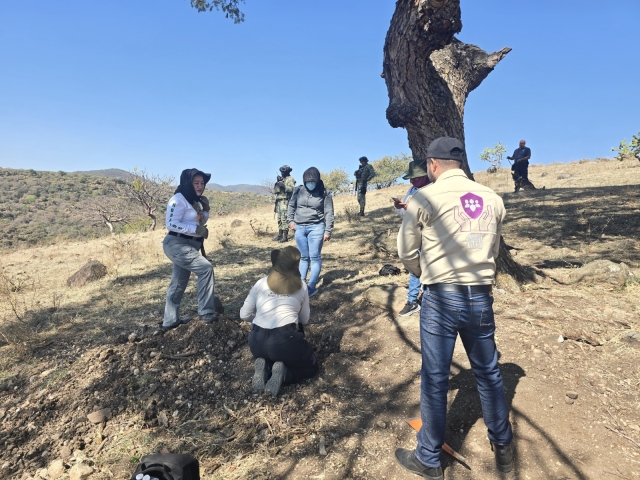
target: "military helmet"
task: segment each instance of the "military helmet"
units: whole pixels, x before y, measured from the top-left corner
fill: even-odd
[[[290,173],[292,170],[292,168],[291,167],[287,165],[282,165],[279,170],[284,174]]]

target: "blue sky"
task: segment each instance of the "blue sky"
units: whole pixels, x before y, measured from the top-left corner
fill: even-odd
[[[194,166],[213,173],[212,181],[219,184],[256,183],[275,176],[280,165],[290,164],[297,179],[309,165],[326,171],[343,166],[350,173],[358,167],[357,157],[365,155],[372,159],[409,151],[405,131],[391,128],[384,117],[388,99],[381,73],[384,38],[396,3],[391,0],[326,0],[322,2],[283,0],[246,0],[244,24],[236,25],[219,13],[196,13],[186,0],[153,0],[94,2],[67,0],[60,2],[0,0],[0,167],[66,171],[137,167],[177,177],[182,169]],[[610,148],[640,130],[640,106],[637,20],[640,16],[638,0],[586,1],[462,0],[463,29],[458,38],[492,52],[508,45],[514,49],[468,98],[465,119],[467,146],[472,172],[488,167],[477,158],[483,148],[501,141],[511,151],[523,137],[532,149],[532,163],[562,162],[611,155]]]

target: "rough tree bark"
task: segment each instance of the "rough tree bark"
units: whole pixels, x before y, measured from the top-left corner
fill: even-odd
[[[383,77],[388,88],[389,104],[386,113],[389,124],[395,128],[401,127],[407,130],[409,145],[414,159],[425,159],[428,146],[435,139],[442,136],[454,137],[465,143],[463,116],[466,99],[470,92],[479,86],[494,68],[512,49],[507,47],[490,54],[475,46],[461,42],[453,37],[462,30],[460,0],[398,0],[384,44]],[[517,265],[503,241],[501,241],[497,279],[500,285],[511,290],[517,288],[517,284],[535,280],[535,272]],[[469,178],[474,179],[465,157],[462,167]]]

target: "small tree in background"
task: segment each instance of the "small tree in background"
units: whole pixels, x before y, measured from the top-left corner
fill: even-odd
[[[160,205],[165,205],[173,194],[172,184],[175,178],[168,176],[163,176],[149,173],[144,170],[138,170],[136,166],[132,171],[130,176],[121,187],[119,193],[123,196],[139,204],[145,213],[152,220],[148,230],[154,230],[157,224],[156,211]]]
[[[128,223],[133,217],[131,201],[121,198],[103,197],[103,198],[92,200],[88,203],[88,207],[86,211],[87,218],[94,221],[99,221],[109,228],[111,234],[114,235],[114,225],[118,223]]]
[[[488,170],[487,169],[488,173],[496,173],[501,167],[501,163],[503,158],[503,154],[506,152],[506,148],[504,147],[500,141],[496,145],[490,148],[485,148],[479,157],[482,160],[490,163],[490,166]]]
[[[634,157],[640,161],[640,131],[638,135],[634,135],[630,143],[627,143],[626,138],[623,140],[617,148],[612,148],[612,151],[616,151],[618,152],[615,158],[621,161],[627,158]]]
[[[377,189],[386,188],[395,184],[398,178],[405,174],[408,168],[408,164],[412,160],[412,156],[402,153],[400,155],[392,156],[386,156],[371,163],[377,175],[368,183],[375,185]]]
[[[268,179],[264,179],[260,181],[260,185],[259,185],[261,193],[267,196],[273,196],[274,194],[274,189],[276,181],[274,178],[274,180]]]
[[[333,195],[348,192],[350,183],[349,176],[345,169],[341,167],[328,172],[330,173],[321,172],[321,178],[324,184],[326,189],[330,191]]]

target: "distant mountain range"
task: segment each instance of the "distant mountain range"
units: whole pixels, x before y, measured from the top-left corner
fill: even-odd
[[[209,183],[206,188],[213,191],[218,191],[242,193],[253,193],[263,195],[265,195],[264,189],[258,185],[243,184],[223,186],[215,183]],[[131,173],[121,169],[104,169],[102,170],[94,170],[70,172],[73,173],[121,179],[127,179]]]

